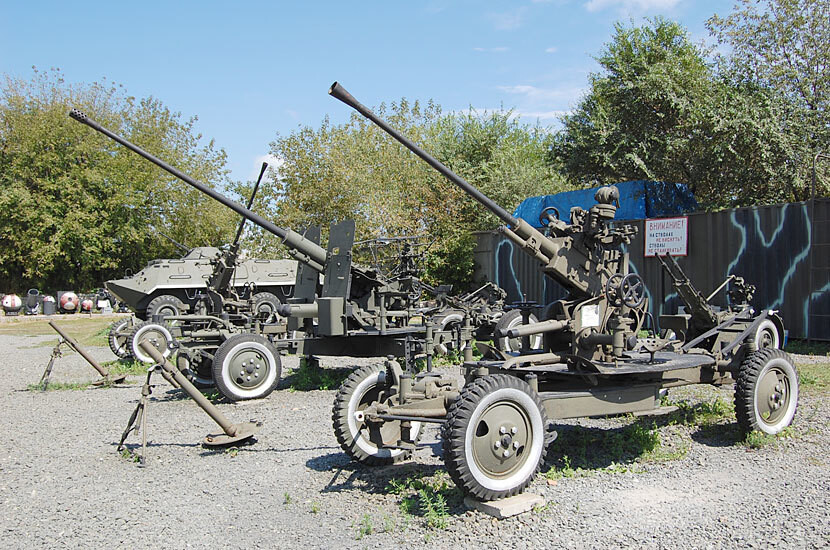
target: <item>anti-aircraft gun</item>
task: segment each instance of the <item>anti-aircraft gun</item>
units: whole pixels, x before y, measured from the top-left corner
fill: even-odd
[[[738,422],[742,429],[778,433],[792,422],[797,403],[798,377],[789,355],[775,348],[759,349],[753,337],[770,312],[754,313],[749,307],[717,319],[714,327],[688,341],[655,337],[637,338],[647,314],[645,287],[641,278],[630,270],[624,247],[634,234],[633,226],[611,225],[619,198],[614,188],[607,187],[596,192],[596,204],[588,210],[573,209],[567,223],[551,211],[543,212],[547,235],[515,217],[376,116],[335,82],[328,92],[365,116],[484,206],[506,224],[502,233],[540,263],[542,273],[561,284],[570,294],[540,311],[541,320],[509,329],[504,336],[527,339],[533,335],[544,335],[544,349],[505,353],[480,345],[484,358],[464,361],[465,384],[460,388],[454,378],[428,372],[414,378],[390,358],[383,369],[365,368],[355,372],[346,380],[336,396],[333,415],[335,435],[345,452],[356,460],[369,464],[388,464],[404,459],[415,446],[423,423],[442,423],[444,460],[451,477],[461,489],[479,499],[490,500],[515,495],[529,485],[543,463],[548,445],[556,438],[553,420],[576,417],[626,413],[654,409],[664,388],[701,383],[720,385],[736,381],[735,403]]]
[[[293,299],[277,308],[279,315],[287,318],[287,330],[300,332],[293,337],[270,341],[260,334],[254,323],[249,332],[229,335],[212,358],[212,375],[220,390],[236,388],[235,395],[254,395],[253,390],[264,386],[256,378],[255,365],[280,365],[276,348],[305,355],[373,357],[389,356],[402,357],[410,364],[418,354],[427,354],[428,361],[442,337],[441,332],[434,332],[429,324],[418,324],[411,322],[418,312],[415,306],[420,291],[413,277],[385,278],[374,269],[357,265],[351,261],[356,225],[350,220],[331,224],[327,248],[320,247],[320,228],[311,228],[303,234],[278,226],[189,176],[100,125],[74,108],[69,115],[114,140],[281,239],[288,252],[299,264]],[[268,368],[267,379],[272,380],[273,369]]]

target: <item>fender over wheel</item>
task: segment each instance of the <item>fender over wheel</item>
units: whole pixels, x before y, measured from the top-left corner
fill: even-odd
[[[796,412],[799,390],[798,373],[789,355],[781,350],[773,348],[766,348],[750,354],[744,360],[740,366],[735,386],[735,408],[738,424],[745,432],[758,431],[773,435],[778,433],[791,424]]]
[[[781,339],[776,326],[774,322],[769,319],[764,319],[760,324],[756,330],[754,337],[755,344],[754,345],[756,350],[771,348],[781,349]]]
[[[386,371],[383,365],[368,365],[355,370],[343,383],[338,391],[333,408],[332,417],[335,434],[338,442],[348,456],[359,462],[370,465],[388,465],[407,459],[411,454],[411,450],[383,448],[383,445],[396,445],[401,438],[401,427],[399,421],[385,422],[370,435],[370,425],[357,419],[359,413],[375,402],[388,400],[384,393],[386,378]],[[412,422],[411,429],[412,439],[417,442],[422,428],[422,422]],[[382,440],[382,445],[372,442],[371,435]]]
[[[149,341],[165,358],[170,356],[174,343],[174,339],[168,326],[164,323],[157,323],[150,321],[144,321],[135,325],[129,336],[129,347],[131,355],[141,362],[154,364],[156,362],[140,348],[141,341]]]
[[[266,338],[253,334],[237,334],[230,337],[221,344],[215,353],[212,368],[213,379],[218,390],[231,401],[237,401],[261,398],[270,394],[279,384],[281,373],[281,361],[278,351]]]
[[[442,429],[444,460],[450,476],[463,491],[481,500],[494,500],[518,494],[530,484],[544,461],[546,453],[546,432],[548,420],[538,394],[523,380],[511,375],[497,374],[479,378],[464,386],[458,398],[449,409],[447,421]]]

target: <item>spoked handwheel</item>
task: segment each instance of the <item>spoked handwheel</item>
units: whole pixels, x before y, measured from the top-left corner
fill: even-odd
[[[798,375],[795,367],[787,353],[775,348],[766,348],[752,353],[746,357],[740,367],[735,387],[735,407],[738,424],[745,432],[758,431],[768,434],[777,434],[791,424],[796,412],[799,389]]]
[[[411,450],[399,448],[383,448],[387,445],[395,446],[402,437],[401,425],[399,421],[388,421],[378,426],[367,423],[361,414],[370,404],[387,401],[384,391],[386,386],[386,369],[381,365],[368,365],[355,370],[343,383],[337,393],[332,414],[333,426],[338,443],[351,458],[359,462],[371,465],[386,465],[396,463],[406,459],[411,455]],[[422,426],[421,422],[411,422],[411,441],[417,441]]]
[[[546,441],[547,417],[537,393],[525,381],[510,375],[498,374],[479,378],[463,388],[459,397],[450,408],[447,420],[442,431],[445,464],[452,478],[463,491],[483,500],[494,500],[518,494],[528,486],[543,463],[546,453]]]

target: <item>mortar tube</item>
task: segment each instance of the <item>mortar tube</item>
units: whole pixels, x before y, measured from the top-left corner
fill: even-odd
[[[226,435],[232,437],[236,436],[237,430],[235,426],[177,369],[165,358],[161,354],[153,345],[146,341],[142,341],[139,345],[145,353],[146,353],[166,371],[196,403],[201,408],[222,428]]]
[[[95,359],[91,357],[85,349],[74,339],[67,334],[51,320],[47,323],[76,351],[104,378],[108,378],[109,374]]]

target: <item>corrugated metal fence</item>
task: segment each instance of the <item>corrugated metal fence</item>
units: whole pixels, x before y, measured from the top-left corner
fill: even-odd
[[[830,199],[815,199],[815,216],[810,215],[810,202],[736,209],[713,213],[689,214],[688,256],[676,258],[699,291],[707,295],[731,274],[743,277],[757,288],[753,303],[754,307],[779,310],[791,337],[830,340],[830,211]],[[540,274],[536,262],[496,232],[479,232],[476,252],[477,278],[494,282],[508,292],[508,301],[531,300],[544,304],[565,296],[565,292],[558,284]],[[638,233],[629,248],[632,269],[643,277],[649,290],[652,314],[675,313],[680,302],[656,258],[644,256],[644,220],[637,220]],[[722,291],[714,301],[723,305],[726,299]]]

